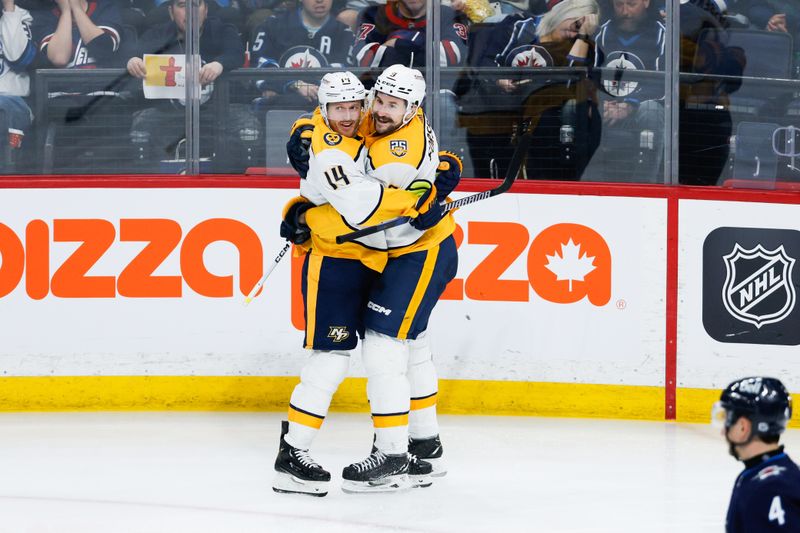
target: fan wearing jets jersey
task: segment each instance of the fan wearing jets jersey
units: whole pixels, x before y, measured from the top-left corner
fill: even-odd
[[[273,68],[302,69],[326,67],[344,67],[355,37],[349,28],[331,16],[332,0],[300,0],[299,7],[269,18],[256,28],[251,39],[254,62],[260,68]],[[310,109],[317,105],[318,85],[301,80],[287,80],[283,78],[279,81],[259,80],[256,85],[262,94],[262,100],[257,102],[258,106]]]
[[[451,215],[443,216],[441,209],[431,209],[407,225],[389,229],[384,234],[389,250],[389,261],[371,292],[365,311],[366,334],[363,347],[363,358],[368,377],[368,392],[376,435],[375,445],[369,457],[346,468],[343,473],[344,488],[354,492],[378,490],[393,485],[394,472],[402,472],[405,451],[435,463],[434,475],[445,473],[436,410],[438,383],[426,332],[431,312],[447,284],[454,276],[457,268],[457,256],[452,234],[456,225]],[[388,187],[411,190],[430,188],[435,178],[439,203],[455,188],[460,177],[460,159],[446,152],[439,153],[437,140],[420,107],[425,93],[425,82],[420,72],[401,65],[392,65],[380,75],[372,91],[371,105],[360,131],[368,147],[367,174]],[[292,147],[301,141],[295,132],[289,142],[289,152],[294,165],[302,173],[302,151]],[[324,212],[330,206],[311,210]]]
[[[306,324],[304,346],[312,352],[301,373],[301,380],[292,393],[288,411],[288,422],[283,422],[278,456],[275,465],[276,475],[273,487],[276,492],[304,493],[319,496],[327,494],[331,475],[310,457],[309,448],[326,415],[333,395],[349,370],[349,351],[355,348],[364,331],[363,317],[370,288],[387,261],[388,255],[385,235],[374,235],[343,246],[335,244],[335,235],[347,231],[355,224],[373,224],[398,216],[419,216],[434,202],[433,190],[421,197],[404,190],[386,188],[379,182],[364,175],[367,153],[357,132],[362,118],[366,93],[360,81],[350,72],[325,74],[320,84],[319,105],[306,131],[311,131],[308,171],[300,186],[301,195],[291,200],[284,209],[281,235],[296,244],[305,255],[301,283],[304,300]],[[413,474],[429,475],[432,466],[417,462]],[[329,211],[310,210],[314,205],[332,205]],[[406,480],[409,466],[406,460]]]
[[[604,91],[600,93],[602,104],[603,126],[612,129],[645,132],[643,138],[654,158],[647,169],[639,169],[637,178],[647,181],[660,181],[659,169],[661,165],[665,111],[662,102],[664,91],[663,78],[648,79],[634,78],[625,75],[625,71],[640,70],[663,71],[664,50],[666,39],[666,29],[655,9],[651,9],[651,0],[613,0],[613,15],[601,25],[595,38],[596,44],[601,53],[595,56],[595,66],[616,70],[616,75],[610,73],[603,78],[602,84]],[[601,149],[613,137],[605,134],[601,140]],[[608,166],[614,166],[613,160]]]

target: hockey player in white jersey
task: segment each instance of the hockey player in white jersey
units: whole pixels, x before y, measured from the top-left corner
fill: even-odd
[[[345,468],[343,488],[350,491],[372,491],[385,486],[395,470],[401,470],[406,451],[437,464],[435,474],[443,475],[442,450],[436,413],[438,382],[426,333],[430,313],[446,285],[454,277],[457,266],[457,255],[452,235],[455,225],[451,215],[444,218],[440,209],[431,209],[407,226],[395,228],[385,233],[390,260],[370,294],[365,319],[367,330],[363,348],[363,357],[368,376],[368,390],[376,437],[372,453],[365,460]],[[420,108],[425,92],[424,78],[418,71],[395,64],[380,75],[373,90],[371,110],[360,130],[369,149],[367,173],[387,186],[413,190],[431,186],[440,164],[436,139]],[[441,187],[437,200],[442,201],[457,184],[460,177],[460,161],[452,154],[442,153],[444,161],[436,181]],[[289,153],[302,154],[302,150],[291,149],[300,136],[292,135]],[[302,162],[293,161],[295,167],[302,171]]]
[[[441,209],[431,209],[408,224],[389,229],[384,233],[389,251],[389,261],[371,292],[365,319],[366,333],[362,355],[368,378],[368,391],[376,435],[375,447],[368,458],[345,469],[343,476],[347,484],[350,479],[352,490],[370,490],[371,476],[380,475],[380,460],[408,450],[411,455],[432,463],[435,475],[445,474],[436,411],[438,381],[426,332],[430,314],[447,284],[455,276],[458,262],[454,238],[455,222],[451,214],[443,215]],[[437,140],[421,109],[426,87],[422,73],[399,64],[387,68],[378,78],[372,90],[371,107],[362,127],[369,150],[367,173],[388,187],[415,189],[438,182],[437,208],[457,183],[443,183],[450,174],[446,172],[437,180],[437,169],[440,163]],[[460,167],[460,162],[454,155],[443,155],[451,165]],[[408,381],[403,382],[396,377],[406,369]]]
[[[301,374],[301,380],[292,393],[288,411],[288,422],[283,422],[279,451],[275,464],[274,490],[323,496],[327,493],[331,475],[310,457],[308,450],[327,413],[333,394],[349,370],[349,351],[356,347],[359,334],[363,336],[363,317],[369,290],[388,259],[385,236],[375,235],[343,246],[335,244],[335,235],[348,231],[355,224],[372,224],[398,216],[417,216],[431,206],[434,197],[430,194],[422,198],[404,190],[384,188],[379,182],[364,175],[366,153],[361,140],[356,134],[361,121],[366,93],[360,81],[351,72],[329,73],[322,80],[319,93],[319,107],[311,120],[309,173],[301,181],[301,195],[291,200],[284,209],[281,235],[298,245],[295,249],[305,253],[301,285],[304,298],[306,324],[304,347],[313,351]],[[431,465],[416,461],[414,473],[421,478],[431,473]],[[310,212],[315,205],[331,205],[333,209]]]

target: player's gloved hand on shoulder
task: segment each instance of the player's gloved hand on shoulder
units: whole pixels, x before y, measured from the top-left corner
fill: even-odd
[[[309,151],[311,143],[311,139],[314,127],[310,117],[303,116],[296,121],[292,126],[289,140],[286,145],[287,153],[291,166],[297,171],[301,178],[305,178],[309,169]]]
[[[300,222],[300,216],[315,205],[302,196],[298,196],[291,199],[284,208],[283,213],[283,219],[280,225],[280,233],[281,237],[297,245],[302,244],[311,238],[311,230],[307,224]]]
[[[432,185],[429,189],[421,195],[415,206],[419,215],[411,220],[409,224],[417,230],[424,231],[433,227],[447,214],[443,212],[442,206],[437,200],[437,190],[436,186]]]
[[[440,162],[437,171],[435,182],[437,189],[437,200],[440,202],[444,201],[447,197],[457,186],[461,178],[461,174],[463,169],[463,164],[460,158],[454,153],[447,151],[440,151],[438,155]]]

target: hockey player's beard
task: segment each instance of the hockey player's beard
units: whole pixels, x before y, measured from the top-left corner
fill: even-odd
[[[380,117],[377,115],[373,116],[375,127],[376,133],[382,135],[390,133],[396,130],[400,127],[400,123],[394,121],[388,117]]]

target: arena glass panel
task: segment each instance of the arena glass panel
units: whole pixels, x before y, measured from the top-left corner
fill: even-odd
[[[443,149],[459,149],[465,160],[465,176],[480,177],[504,176],[523,128],[532,131],[532,143],[522,169],[520,179],[628,183],[664,183],[664,161],[666,130],[664,56],[668,52],[666,16],[657,4],[642,0],[487,1],[465,0],[438,8],[438,62],[441,66],[438,94],[437,130]],[[402,7],[414,0],[398,0],[399,10],[410,11]]]
[[[688,2],[680,5],[680,44],[679,169],[680,183],[694,185],[716,185],[773,189],[789,188],[800,179],[797,144],[800,121],[800,53],[796,44],[800,33],[798,3],[787,1],[761,5],[708,0]]]

